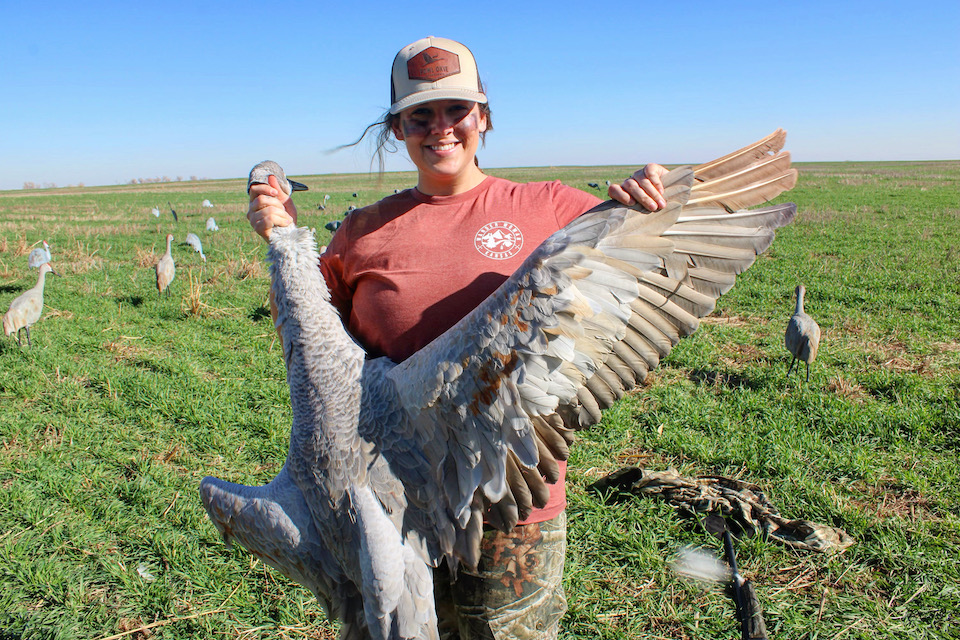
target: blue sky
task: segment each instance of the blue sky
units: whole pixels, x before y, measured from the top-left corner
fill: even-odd
[[[275,159],[292,174],[369,171],[371,146],[327,154],[330,148],[352,141],[389,106],[389,68],[398,48],[425,35],[451,37],[467,44],[476,55],[492,108],[495,128],[478,156],[485,167],[699,162],[718,156],[783,126],[796,161],[959,159],[960,149],[960,2],[677,2],[487,2],[436,4],[341,2],[237,2],[203,6],[172,0],[162,3],[4,3],[4,36],[0,40],[0,79],[7,95],[0,109],[0,189],[20,189],[24,182],[99,185],[163,176],[241,177],[261,159]],[[413,168],[401,150],[387,165],[393,171]]]

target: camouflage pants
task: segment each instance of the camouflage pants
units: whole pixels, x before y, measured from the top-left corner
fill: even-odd
[[[435,572],[435,593],[441,640],[553,640],[557,638],[560,620],[567,608],[562,582],[566,545],[566,514],[562,513],[554,519],[544,522],[518,526],[508,534],[495,530],[485,531],[481,546],[481,558],[476,573],[461,569],[452,585],[445,566]]]

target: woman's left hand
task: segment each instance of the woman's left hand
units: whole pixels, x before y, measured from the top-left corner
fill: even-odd
[[[621,185],[611,184],[608,189],[609,197],[625,205],[630,206],[638,203],[649,211],[654,211],[665,206],[666,201],[663,195],[664,190],[661,178],[668,170],[662,165],[651,163],[638,170],[629,178],[624,181]]]

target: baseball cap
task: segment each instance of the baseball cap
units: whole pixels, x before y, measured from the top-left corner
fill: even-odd
[[[482,103],[487,103],[487,97],[482,91],[475,58],[466,46],[453,40],[429,36],[404,47],[397,55],[393,63],[392,72],[390,114],[396,114],[411,106],[434,100],[447,99],[459,99]]]

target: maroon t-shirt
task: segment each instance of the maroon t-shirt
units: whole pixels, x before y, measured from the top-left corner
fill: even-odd
[[[557,182],[519,183],[489,176],[479,185],[466,193],[450,196],[427,196],[412,188],[350,213],[321,257],[321,268],[331,292],[331,300],[339,310],[349,331],[373,357],[384,355],[399,363],[454,325],[506,280],[543,240],[601,201],[597,197]],[[549,520],[565,509],[564,466],[561,462],[561,480],[551,487],[551,498],[545,509],[536,509],[522,524]]]

